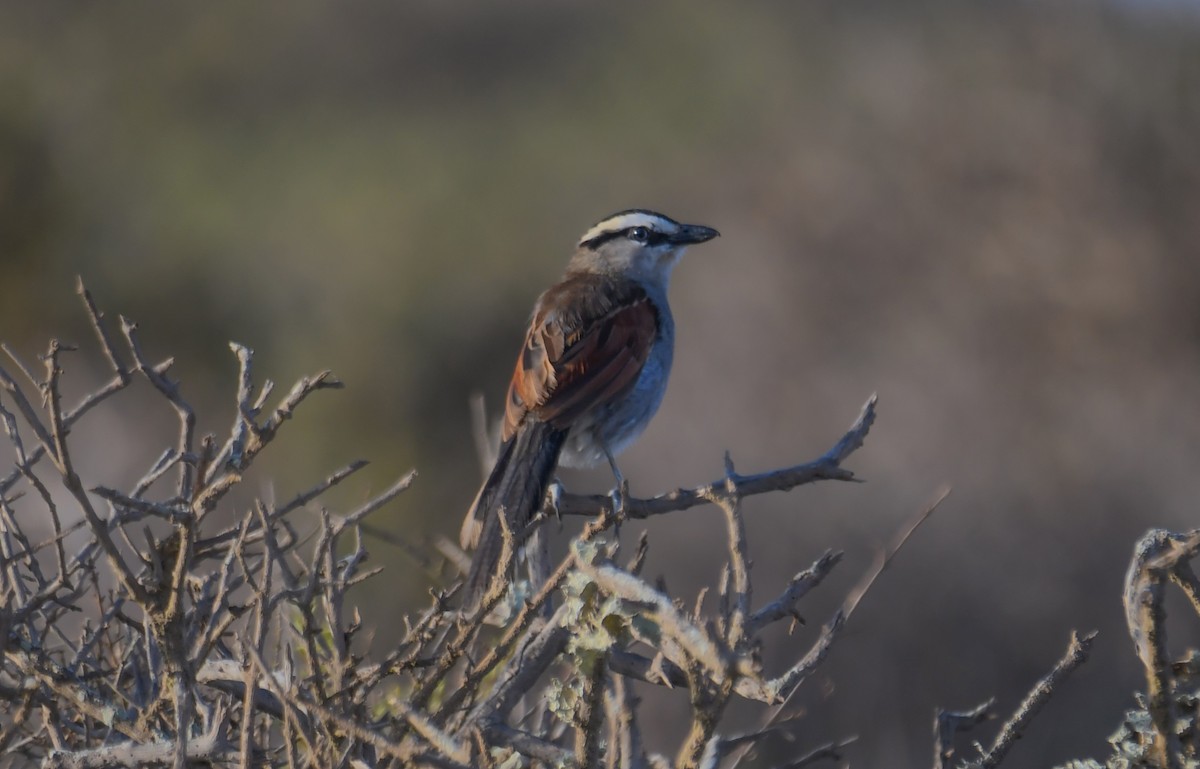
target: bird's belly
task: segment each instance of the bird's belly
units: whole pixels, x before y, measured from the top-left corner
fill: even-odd
[[[632,388],[621,397],[597,409],[572,426],[559,460],[561,465],[575,468],[590,467],[605,461],[605,447],[615,456],[631,444],[638,438],[658,409],[664,396],[671,365],[672,353],[670,342],[661,340],[656,344]]]

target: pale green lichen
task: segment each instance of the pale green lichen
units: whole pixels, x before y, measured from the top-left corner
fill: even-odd
[[[1137,708],[1127,711],[1123,721],[1108,739],[1112,749],[1112,755],[1102,764],[1092,759],[1071,761],[1061,765],[1055,769],[1156,769],[1160,765],[1154,760],[1155,731],[1143,696],[1137,695]],[[1181,757],[1183,769],[1200,769],[1200,733],[1197,729],[1197,707],[1200,702],[1200,691],[1186,691],[1175,694],[1176,716],[1174,728],[1182,753]]]

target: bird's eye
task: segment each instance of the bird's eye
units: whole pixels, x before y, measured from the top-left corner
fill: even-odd
[[[629,232],[629,238],[635,241],[644,242],[648,239],[649,235],[648,230],[644,227],[639,226],[632,228]]]

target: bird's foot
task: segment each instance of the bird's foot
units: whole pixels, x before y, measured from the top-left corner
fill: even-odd
[[[610,498],[612,502],[612,514],[614,521],[614,533],[619,539],[620,527],[621,522],[625,519],[627,510],[627,501],[629,497],[629,486],[627,481],[622,478],[617,486],[610,491]]]
[[[626,500],[628,493],[628,484],[624,481],[620,485],[616,486],[608,493],[612,504],[612,511],[614,515],[620,516],[624,515],[626,508]]]

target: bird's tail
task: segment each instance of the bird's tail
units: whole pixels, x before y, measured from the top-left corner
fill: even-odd
[[[465,587],[464,606],[472,606],[482,597],[498,567],[503,548],[503,536],[500,517],[503,513],[514,537],[519,538],[530,521],[540,508],[568,433],[542,422],[530,421],[520,427],[516,435],[501,446],[496,463],[465,518],[460,534],[460,542],[464,549],[475,548]]]

